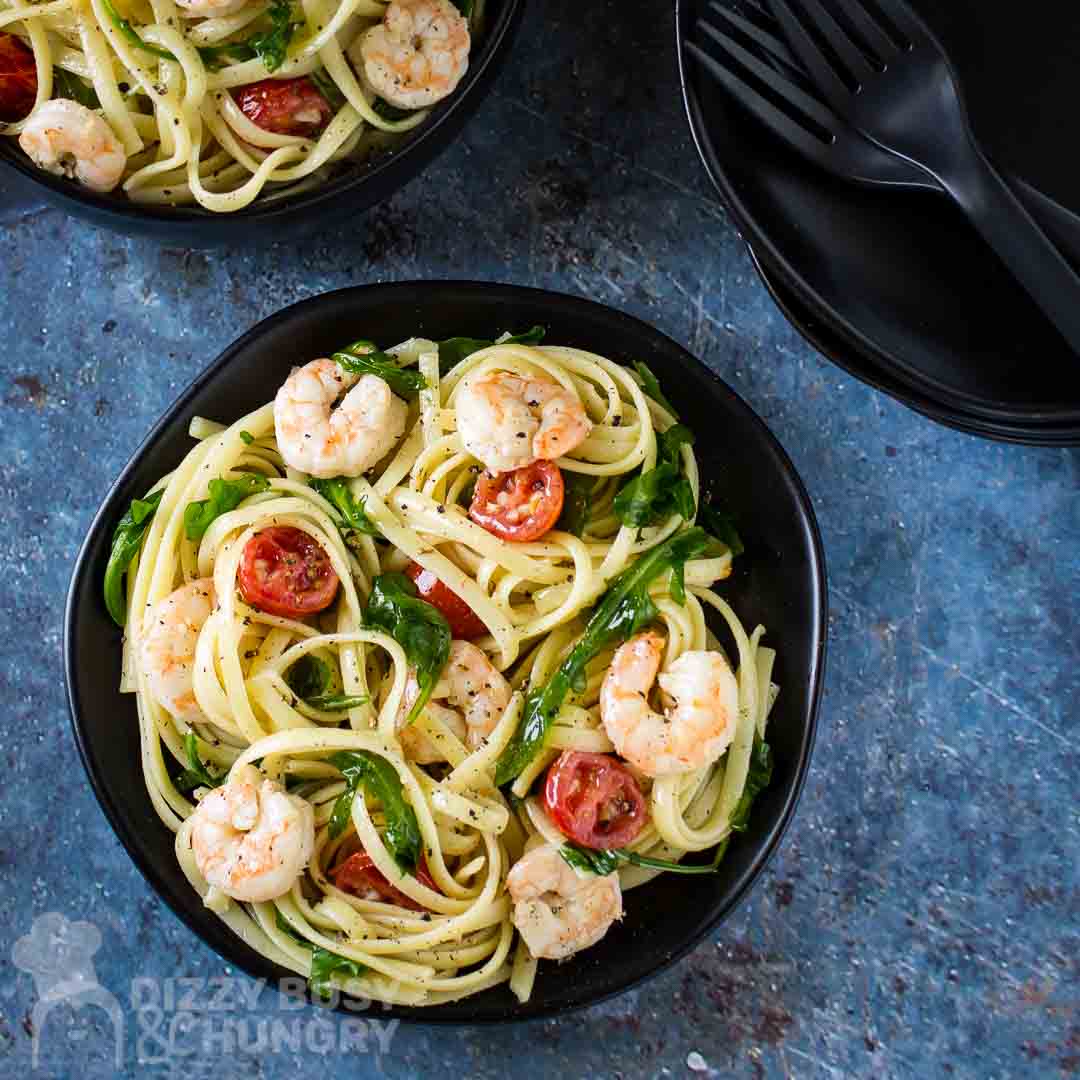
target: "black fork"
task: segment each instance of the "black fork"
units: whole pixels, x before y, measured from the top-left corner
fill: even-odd
[[[955,200],[1074,350],[1080,354],[1080,279],[996,172],[974,140],[959,85],[942,48],[925,24],[902,0],[874,0],[876,10],[858,0],[832,0],[829,9],[819,0],[765,0],[781,27],[792,51],[834,113],[878,146],[925,173]]]

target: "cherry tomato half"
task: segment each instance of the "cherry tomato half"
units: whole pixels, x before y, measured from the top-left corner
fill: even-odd
[[[268,79],[241,87],[232,92],[241,111],[252,123],[266,131],[278,134],[305,136],[313,135],[326,125],[333,115],[331,107],[307,76],[291,79]]]
[[[365,899],[378,899],[412,910],[425,910],[423,906],[392,885],[376,866],[366,851],[362,850],[349,856],[328,872],[336,887],[343,891]],[[439,891],[428,871],[422,856],[417,865],[415,876],[421,884],[434,891]]]
[[[624,765],[611,755],[565,750],[549,769],[543,792],[543,805],[561,832],[579,845],[593,849],[607,849],[625,846],[636,838],[646,823],[647,813],[645,799],[634,777]]]
[[[36,99],[37,89],[37,75],[34,54],[17,36],[0,32],[0,121],[16,121],[25,117],[31,110]]]
[[[493,474],[485,470],[478,477],[468,515],[472,520],[497,537],[508,541],[527,542],[540,538],[556,524],[561,513],[564,500],[564,481],[559,467],[548,460],[539,460],[527,466],[502,474]]]
[[[324,548],[306,532],[293,526],[271,526],[256,533],[247,543],[242,554],[238,575],[238,582],[242,596],[247,603],[270,614],[291,618],[312,615],[328,607],[336,595],[339,579]]]
[[[466,603],[434,574],[414,562],[410,562],[405,572],[416,584],[420,598],[434,606],[447,619],[453,638],[471,640],[482,636],[488,632],[485,625]]]

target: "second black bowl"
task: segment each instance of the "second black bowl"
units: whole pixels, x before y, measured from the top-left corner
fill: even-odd
[[[342,165],[340,174],[321,186],[293,197],[264,202],[257,199],[251,206],[231,214],[213,213],[198,207],[143,207],[116,193],[98,194],[62,177],[51,175],[33,166],[11,138],[0,138],[0,167],[11,167],[32,183],[41,196],[67,212],[121,233],[152,236],[168,244],[185,247],[249,246],[301,239],[345,221],[381,202],[426,168],[458,135],[491,86],[500,65],[509,50],[521,18],[524,0],[487,0],[484,32],[476,40],[468,71],[453,95],[435,107],[422,125],[404,135],[394,146],[366,161]]]
[[[132,498],[178,464],[191,445],[187,426],[195,414],[228,422],[267,401],[291,367],[361,337],[388,344],[417,334],[437,339],[458,335],[489,337],[505,329],[544,324],[550,341],[595,351],[623,363],[642,358],[652,367],[682,418],[697,434],[696,450],[705,488],[717,493],[738,517],[747,550],[720,589],[749,628],[761,622],[777,655],[775,679],[782,688],[768,727],[776,762],[772,784],[756,800],[748,832],[735,836],[718,874],[691,878],[665,875],[626,894],[626,915],[598,945],[559,965],[542,965],[530,1002],[520,1006],[505,985],[454,1003],[424,1009],[392,1007],[385,1015],[426,1022],[492,1022],[546,1016],[597,1002],[661,970],[692,948],[739,902],[764,867],[792,816],[808,767],[823,676],[827,603],[823,554],[810,501],[788,457],[762,422],[736,394],[675,342],[634,318],[584,299],[518,287],[478,283],[420,282],[351,288],[298,303],[257,326],[229,348],[189,387],[151,432],[105,498],[78,557],[68,597],[65,631],[65,670],[76,739],[94,790],[117,835],[154,889],[198,935],[227,960],[257,977],[275,979],[286,974],[249,948],[203,905],[176,863],[172,835],[157,819],[143,783],[135,700],[118,692],[122,637],[104,609],[101,586],[113,528]]]

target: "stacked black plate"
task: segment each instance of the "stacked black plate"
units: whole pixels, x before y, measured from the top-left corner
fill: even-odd
[[[815,346],[849,372],[938,421],[970,433],[1003,440],[1044,445],[1080,445],[1080,357],[1075,356],[960,213],[947,200],[928,194],[865,189],[825,174],[780,143],[724,92],[682,48],[687,38],[707,46],[695,26],[708,13],[708,0],[677,0],[677,30],[683,90],[695,140],[709,174],[751,250],[767,286],[789,318]],[[1080,156],[1068,134],[1074,124],[1076,71],[1080,69],[1080,5],[1052,0],[1040,5],[1038,17],[1018,18],[1015,7],[956,0],[944,6],[929,0],[911,0],[945,43],[960,75],[978,137],[999,168],[1022,177],[1071,211],[1080,210]],[[1080,214],[1066,223],[1080,234]]]

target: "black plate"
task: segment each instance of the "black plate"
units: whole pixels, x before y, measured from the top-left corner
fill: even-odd
[[[341,175],[324,185],[290,199],[259,202],[234,213],[212,213],[199,207],[140,207],[119,193],[97,194],[70,181],[35,169],[11,138],[0,138],[0,163],[29,178],[42,197],[70,213],[122,233],[153,236],[167,243],[188,247],[254,245],[298,239],[344,221],[382,201],[422,171],[455,138],[483,99],[509,49],[523,13],[523,0],[487,0],[484,33],[476,40],[468,71],[452,96],[434,108],[426,122],[407,134],[392,149],[366,161],[343,167]]]
[[[77,560],[66,609],[65,668],[75,735],[91,783],[114,830],[153,888],[194,931],[227,960],[257,977],[275,978],[284,973],[247,947],[199,901],[175,861],[172,836],[157,819],[143,785],[134,701],[118,692],[122,640],[102,605],[101,584],[113,527],[130,501],[179,462],[191,445],[186,429],[194,414],[228,421],[264,403],[297,361],[329,353],[343,341],[364,337],[387,343],[420,334],[438,339],[456,334],[482,336],[539,323],[548,327],[548,340],[593,350],[623,362],[646,357],[686,422],[697,432],[702,477],[737,513],[748,551],[722,590],[749,627],[762,622],[778,655],[776,680],[783,686],[768,730],[777,761],[773,783],[755,804],[749,832],[734,839],[720,873],[707,877],[663,877],[627,894],[627,916],[595,947],[559,966],[543,964],[531,1002],[520,1007],[505,986],[464,1001],[426,1009],[394,1008],[387,1015],[428,1022],[488,1022],[550,1015],[604,999],[659,971],[690,949],[738,903],[774,851],[793,812],[808,767],[823,676],[827,603],[823,554],[810,501],[788,457],[762,422],[738,396],[676,343],[636,319],[586,300],[544,291],[479,283],[406,283],[352,288],[301,302],[260,324],[224,352],[188,389],[155,427],[106,497]]]
[[[859,354],[829,325],[822,321],[783,284],[779,275],[769,269],[753,249],[748,249],[760,277],[775,302],[785,316],[807,341],[826,357],[855,377],[892,397],[930,419],[966,434],[1015,444],[1064,447],[1080,445],[1080,423],[1040,425],[994,421],[949,407],[912,389],[886,369],[877,368]]]
[[[780,144],[741,109],[682,52],[681,44],[706,6],[705,0],[678,0],[677,28],[684,92],[691,125],[705,165],[743,235],[797,301],[845,342],[847,350],[943,409],[1020,427],[1080,421],[1080,363],[951,203],[931,194],[864,189],[826,175]],[[997,161],[1068,206],[1076,207],[1077,158],[1059,138],[1071,115],[1070,99],[1061,94],[1067,70],[1074,72],[1080,40],[1080,8],[1071,2],[1041,5],[1039,19],[1018,20],[1012,7],[957,0],[945,5],[919,0],[915,5],[946,41],[964,83],[975,129]]]

